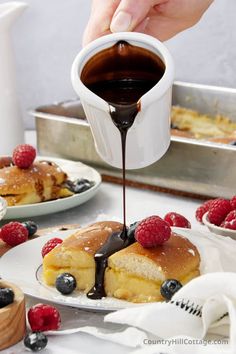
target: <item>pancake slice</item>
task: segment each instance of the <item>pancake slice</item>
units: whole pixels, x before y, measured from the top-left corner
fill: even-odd
[[[160,291],[161,284],[167,279],[175,279],[184,284],[199,275],[200,256],[196,247],[188,239],[176,234],[172,234],[169,240],[161,246],[153,248],[144,248],[137,242],[118,252],[109,257],[108,264],[105,275],[105,290],[107,295],[133,302],[150,302],[163,300]]]
[[[9,206],[38,203],[44,201],[67,197],[74,194],[69,189],[65,188],[63,184],[67,179],[67,175],[59,166],[54,163],[46,161],[38,161],[27,169],[21,169],[16,166],[8,166],[0,169],[0,196],[6,200]]]
[[[120,222],[109,221],[95,223],[85,228],[83,228],[67,238],[62,243],[47,254],[43,260],[43,276],[44,282],[48,285],[55,285],[56,277],[60,274],[67,272],[75,276],[77,283],[77,289],[87,292],[94,285],[95,279],[95,266],[94,255],[106,241],[111,234],[122,230],[123,226]]]

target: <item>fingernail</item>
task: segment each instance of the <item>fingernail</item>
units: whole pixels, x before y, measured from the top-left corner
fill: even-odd
[[[114,32],[121,32],[128,31],[130,27],[132,19],[132,17],[129,13],[122,11],[120,11],[112,20],[110,27],[111,31]]]

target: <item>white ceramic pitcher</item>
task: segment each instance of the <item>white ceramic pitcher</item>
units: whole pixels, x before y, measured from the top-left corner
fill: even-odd
[[[159,41],[153,37],[139,33],[122,32],[104,36],[94,41],[87,46],[79,53],[74,61],[71,74],[73,87],[80,98],[84,108],[86,115],[91,127],[97,151],[102,158],[109,164],[115,167],[122,168],[121,142],[120,133],[112,121],[110,116],[108,103],[88,89],[81,80],[80,75],[84,66],[91,57],[100,51],[110,47],[120,40],[124,40],[131,44],[147,49],[151,51],[161,58],[165,65],[165,71],[163,76],[157,84],[140,98],[141,109],[138,113],[133,124],[127,133],[126,164],[126,169],[135,169],[144,167],[149,165],[160,159],[168,149],[170,141],[170,121],[171,99],[172,86],[174,78],[174,64],[171,56],[166,47]]]
[[[14,56],[11,38],[11,28],[17,18],[27,6],[27,4],[20,2],[8,2],[0,4],[0,155],[7,155],[11,154],[15,146],[24,142],[24,133],[22,117],[21,118],[16,86],[16,80],[14,60]]]

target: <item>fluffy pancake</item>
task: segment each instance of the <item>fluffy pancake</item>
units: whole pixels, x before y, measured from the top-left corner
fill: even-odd
[[[213,117],[205,114],[200,114],[199,112],[185,108],[177,106],[172,106],[171,117],[172,129],[171,131],[172,135],[179,136],[188,137],[198,139],[202,139],[212,141],[216,138],[215,143],[219,138],[221,143],[230,143],[236,140],[236,122],[231,121],[229,118],[221,115],[217,115]],[[229,141],[226,139],[229,138]]]
[[[97,251],[106,241],[109,236],[114,232],[121,231],[123,227],[121,223],[110,221],[105,221],[103,222],[98,222],[91,225],[78,231],[64,240],[63,243],[55,248],[44,257],[43,262],[43,279],[47,285],[54,285],[57,276],[62,273],[68,272],[74,275],[77,281],[77,289],[87,291],[94,285],[95,277],[95,265],[94,256]]]
[[[144,248],[137,242],[118,252],[109,257],[108,264],[105,275],[105,290],[107,295],[134,302],[146,302],[159,301],[163,299],[160,293],[160,287],[163,281],[167,279],[177,279],[183,284],[195,277],[199,275],[199,269],[200,257],[197,249],[188,239],[176,234],[172,234],[169,240],[161,246],[153,248]]]
[[[11,206],[25,204],[31,204],[62,197],[66,197],[73,194],[68,189],[63,187],[63,183],[66,181],[67,177],[66,173],[61,170],[60,167],[53,163],[45,161],[35,162],[29,169],[21,169],[16,166],[3,167],[0,171],[0,196],[6,199],[8,206]]]

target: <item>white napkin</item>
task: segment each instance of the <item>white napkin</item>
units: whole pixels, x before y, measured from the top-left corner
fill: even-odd
[[[135,327],[142,331],[146,334],[146,338],[138,344],[143,348],[136,353],[163,353],[167,354],[172,353],[217,353],[221,354],[225,353],[236,354],[236,241],[209,233],[201,233],[196,231],[192,231],[190,236],[188,230],[178,229],[174,230],[189,239],[198,248],[201,258],[200,270],[202,275],[191,281],[176,293],[170,302],[166,303],[164,302],[145,304],[111,313],[104,317],[107,325],[112,322],[115,323]],[[123,339],[124,343],[132,345],[133,340],[132,336],[127,337],[123,331],[123,336],[119,332],[119,337]],[[164,342],[157,341],[161,339],[170,340],[172,337],[172,342],[162,341]],[[211,338],[211,342],[207,344],[204,338]],[[109,333],[105,338],[109,341]],[[219,343],[214,343],[214,340],[219,340]]]

